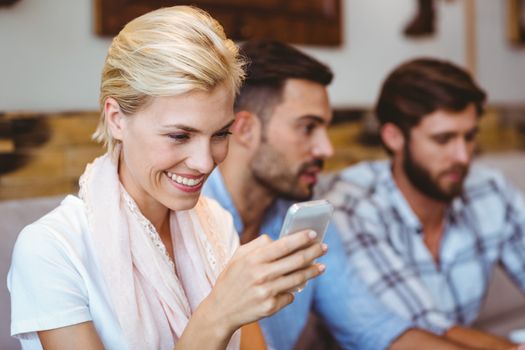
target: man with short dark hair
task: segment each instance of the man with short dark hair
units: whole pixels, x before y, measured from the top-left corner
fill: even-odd
[[[476,348],[509,348],[511,343],[502,338],[467,328],[476,318],[486,292],[491,273],[496,264],[501,263],[521,289],[525,291],[525,204],[520,193],[498,173],[477,167],[470,168],[475,146],[475,140],[486,94],[463,69],[449,62],[433,59],[417,59],[398,66],[385,80],[376,107],[382,142],[391,157],[390,161],[364,162],[348,168],[331,178],[324,179],[319,194],[337,206],[334,221],[343,239],[351,264],[373,292],[392,310],[419,327],[445,336],[459,343]]]
[[[205,183],[204,194],[218,200],[221,205],[231,212],[242,242],[249,241],[264,233],[277,240],[287,208],[296,201],[309,200],[325,159],[333,154],[333,150],[327,134],[327,127],[332,117],[326,89],[332,78],[332,73],[326,66],[288,45],[275,42],[253,41],[243,45],[242,52],[248,58],[247,77],[236,101],[236,116],[228,157]],[[434,349],[462,349],[431,334],[410,328],[411,323],[386,310],[349,269],[338,233],[331,228],[324,239],[329,248],[327,254],[319,260],[326,266],[326,272],[307,284],[300,293],[296,293],[294,302],[273,316],[260,321],[269,348],[281,350],[293,349],[312,310],[320,317],[344,349],[420,349],[422,345]]]

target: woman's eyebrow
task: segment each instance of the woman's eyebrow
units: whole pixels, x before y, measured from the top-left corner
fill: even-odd
[[[226,125],[219,129],[218,130],[218,131],[222,131],[223,130],[228,129],[232,126],[235,121],[235,119],[231,119],[233,120],[229,121]]]
[[[184,131],[191,132],[199,132],[199,130],[192,127],[181,124],[170,124],[168,125],[164,125],[163,128],[170,129],[176,128]]]
[[[183,124],[170,124],[168,125],[164,125],[163,128],[166,129],[172,129],[176,128],[187,132],[198,133],[202,132],[201,131],[193,127],[188,126]],[[235,121],[235,119],[232,119],[224,126],[217,130],[220,131],[229,128]]]

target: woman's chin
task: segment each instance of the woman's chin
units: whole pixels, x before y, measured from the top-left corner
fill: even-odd
[[[166,202],[164,204],[167,208],[173,211],[178,211],[189,210],[195,207],[197,203],[200,196],[200,194],[196,195],[191,198],[176,198],[178,199],[171,198]]]

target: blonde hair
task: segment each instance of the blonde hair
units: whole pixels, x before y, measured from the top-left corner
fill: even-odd
[[[244,77],[243,61],[234,42],[227,38],[221,25],[206,12],[197,8],[188,6],[173,6],[152,11],[129,22],[113,40],[108,52],[102,72],[100,96],[101,118],[93,138],[106,146],[111,153],[117,142],[109,131],[104,112],[104,103],[109,96],[115,99],[126,116],[134,114],[147,104],[153,97],[172,96],[194,91],[211,91],[217,86],[224,83],[237,93]]]

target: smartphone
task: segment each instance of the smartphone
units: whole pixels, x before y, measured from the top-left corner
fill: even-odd
[[[294,204],[288,209],[280,234],[279,238],[307,229],[314,230],[317,234],[316,241],[321,242],[324,238],[328,225],[333,213],[333,205],[326,200],[316,200],[312,201],[302,202]],[[296,293],[300,292],[305,288],[306,283],[290,291]]]
[[[288,209],[280,234],[280,238],[285,236],[302,230],[309,229],[314,230],[317,234],[316,240],[320,243],[323,239],[334,210],[332,204],[326,200],[313,200],[294,204]]]

